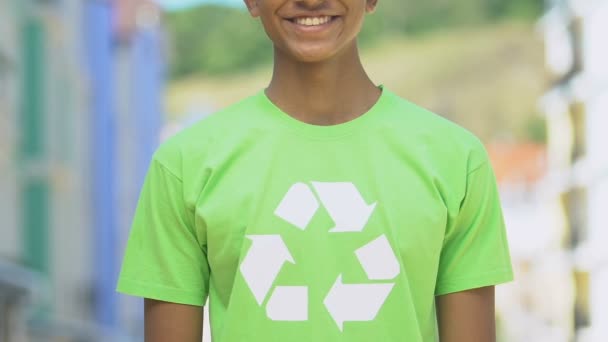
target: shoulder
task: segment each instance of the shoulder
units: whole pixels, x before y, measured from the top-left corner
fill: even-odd
[[[259,96],[254,95],[246,98],[216,112],[198,121],[162,142],[154,154],[153,161],[161,164],[175,174],[182,174],[189,165],[198,164],[204,160],[219,142],[225,141],[230,136],[236,134],[240,131],[247,130],[249,126],[256,124],[256,115]]]
[[[439,162],[443,161],[449,165],[455,166],[464,162],[467,170],[472,170],[486,162],[488,157],[485,147],[478,137],[468,130],[461,126],[431,111],[393,93],[389,92],[390,104],[387,117],[389,125],[395,134],[408,136],[410,142],[415,141],[419,148],[432,158]]]

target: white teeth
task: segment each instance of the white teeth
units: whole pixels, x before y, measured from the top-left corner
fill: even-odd
[[[331,16],[325,16],[321,17],[303,17],[295,18],[295,23],[299,25],[308,26],[317,26],[325,24],[331,20]]]

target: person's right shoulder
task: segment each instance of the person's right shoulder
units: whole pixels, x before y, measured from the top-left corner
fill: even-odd
[[[162,142],[155,152],[152,161],[160,163],[175,174],[182,174],[184,166],[202,161],[217,144],[231,135],[238,134],[239,131],[246,129],[248,124],[252,122],[252,118],[249,114],[254,112],[256,96],[251,96],[244,99],[215,112],[208,116],[199,120]]]

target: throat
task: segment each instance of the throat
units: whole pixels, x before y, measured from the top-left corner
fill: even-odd
[[[275,88],[269,87],[266,92],[269,99],[278,107],[287,114],[300,121],[311,125],[326,126],[337,125],[351,121],[362,115],[371,109],[378,100],[381,94],[381,90],[370,82],[370,87],[360,88],[353,91],[346,89],[342,91],[331,91],[327,89],[318,88],[300,92],[280,92]]]
[[[275,61],[272,79],[266,91],[267,97],[284,112],[302,122],[315,125],[335,125],[352,120],[363,114],[372,107],[380,97],[381,91],[370,79],[362,66],[355,42],[339,54],[330,59],[317,63],[303,63],[295,61],[279,49],[275,49]]]

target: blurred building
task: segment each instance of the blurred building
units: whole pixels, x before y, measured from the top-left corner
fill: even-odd
[[[502,341],[569,342],[572,329],[571,313],[573,302],[573,288],[568,253],[562,248],[561,237],[565,233],[566,221],[559,203],[555,199],[555,185],[549,176],[546,144],[529,143],[516,143],[491,144],[487,147],[500,189],[516,281],[498,287],[496,295],[499,335]]]
[[[608,133],[608,45],[605,40],[608,29],[608,2],[600,0],[551,0],[546,14],[541,23],[546,40],[548,68],[554,83],[542,100],[548,126],[548,156],[551,181],[556,185],[555,200],[559,202],[567,223],[561,242],[568,253],[575,296],[571,313],[572,338],[577,341],[608,341],[608,295],[605,290],[608,286],[608,250],[605,245],[608,240],[608,218],[605,214],[608,204]]]
[[[158,143],[162,108],[161,101],[164,69],[160,12],[153,2],[146,0],[115,1],[97,0],[0,0],[0,218],[0,341],[116,341],[127,340],[141,319],[140,305],[118,296],[114,291],[122,250],[141,183],[151,155]]]

